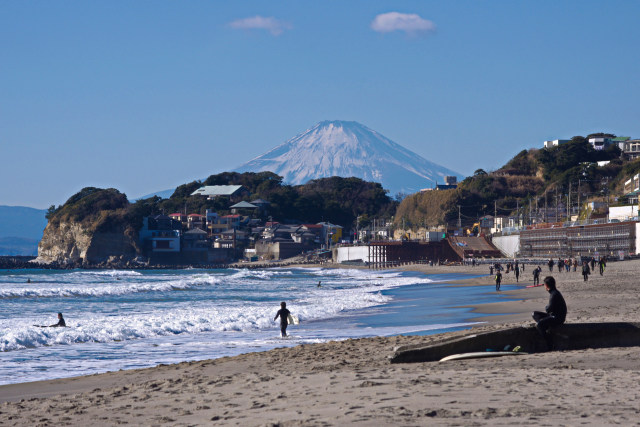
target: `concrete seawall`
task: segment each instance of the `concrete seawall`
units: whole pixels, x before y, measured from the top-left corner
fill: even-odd
[[[513,347],[520,346],[523,352],[538,352],[545,351],[546,345],[535,328],[535,326],[510,328],[503,330],[469,335],[461,338],[457,338],[426,346],[418,345],[401,347],[396,350],[391,358],[391,363],[408,363],[438,361],[444,357],[455,354],[493,350],[501,351],[507,345]],[[565,324],[552,330],[554,345],[554,350],[578,350],[592,348],[625,347],[640,346],[640,323],[635,323],[613,322],[615,323],[587,323]]]

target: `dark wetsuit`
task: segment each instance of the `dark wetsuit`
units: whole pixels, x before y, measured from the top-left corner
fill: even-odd
[[[590,269],[588,264],[586,263],[584,263],[582,269],[582,273],[584,281],[587,281],[590,273]]]
[[[50,327],[66,327],[66,324],[64,318],[60,318],[58,323],[53,325],[50,325]]]
[[[545,308],[546,312],[535,311],[532,316],[537,323],[536,328],[545,340],[550,351],[552,348],[552,343],[551,336],[546,331],[552,327],[561,325],[565,322],[567,311],[567,307],[564,299],[561,293],[556,288],[550,291],[549,303]]]
[[[288,316],[290,315],[290,311],[285,308],[279,309],[274,319],[275,321],[279,316],[280,318],[281,333],[283,337],[286,336],[286,331],[288,324]]]

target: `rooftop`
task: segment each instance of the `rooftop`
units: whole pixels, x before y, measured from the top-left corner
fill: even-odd
[[[238,191],[243,187],[240,185],[215,185],[213,186],[203,186],[195,191],[190,195],[198,195],[211,197],[220,196],[230,196]]]
[[[257,208],[257,206],[248,202],[244,201],[242,201],[230,207],[231,208],[240,208],[253,209]]]

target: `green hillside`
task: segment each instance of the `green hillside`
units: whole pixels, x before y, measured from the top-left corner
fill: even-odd
[[[396,227],[401,227],[403,223],[407,229],[445,225],[455,229],[459,218],[463,227],[469,227],[484,215],[519,216],[526,220],[539,216],[543,207],[568,206],[584,215],[586,201],[609,199],[611,204],[624,202],[623,182],[640,171],[640,160],[623,161],[618,146],[611,145],[604,150],[596,151],[588,142],[588,137],[575,137],[568,143],[550,148],[523,150],[498,170],[488,172],[480,169],[460,183],[457,189],[436,191],[428,191],[407,196],[399,205],[394,222]],[[608,165],[598,166],[597,162],[609,161]]]

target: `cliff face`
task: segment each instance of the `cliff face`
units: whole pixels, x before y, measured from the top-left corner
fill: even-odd
[[[97,264],[111,261],[116,257],[120,259],[132,259],[139,253],[134,233],[124,226],[116,226],[108,231],[93,231],[87,226],[77,222],[61,222],[59,223],[49,223],[45,229],[43,237],[38,246],[38,256],[35,262],[44,263],[56,262],[62,264]]]
[[[128,214],[129,204],[125,195],[114,189],[103,189],[87,187],[71,197],[64,205],[49,211],[47,215],[48,223],[44,231],[43,237],[38,246],[38,256],[35,262],[48,264],[53,262],[65,265],[87,265],[106,264],[115,265],[125,263],[136,256],[140,251],[137,243],[137,235]]]

